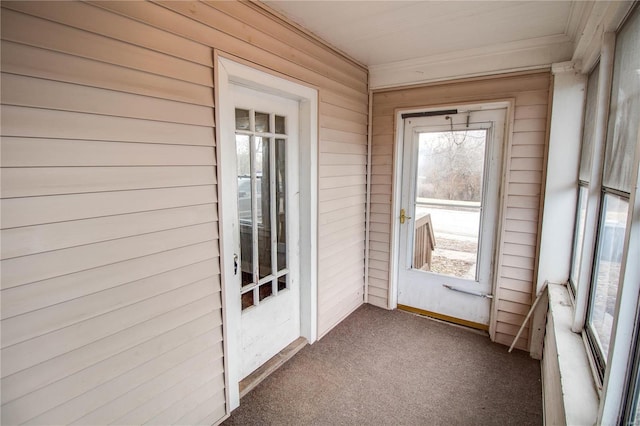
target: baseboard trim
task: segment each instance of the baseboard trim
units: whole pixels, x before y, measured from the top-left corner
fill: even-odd
[[[444,321],[480,330],[487,331],[489,330],[489,326],[483,324],[465,320],[441,314],[432,312],[409,306],[398,304],[397,308],[404,311],[410,312]]]

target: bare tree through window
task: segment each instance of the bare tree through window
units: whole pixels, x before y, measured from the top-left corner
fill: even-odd
[[[413,265],[417,268],[462,278],[476,279],[480,221],[486,141],[487,134],[486,130],[431,132],[421,133],[419,138],[418,167],[416,186],[416,226],[426,226],[427,221],[421,220],[424,216],[430,215],[429,225],[432,229],[435,239],[434,250],[429,264]],[[421,230],[416,227],[416,234],[421,234]]]

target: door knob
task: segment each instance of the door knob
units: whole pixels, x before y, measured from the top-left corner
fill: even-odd
[[[405,223],[406,219],[411,219],[411,217],[407,216],[406,217],[405,209],[401,209],[400,214],[400,223],[403,224]]]

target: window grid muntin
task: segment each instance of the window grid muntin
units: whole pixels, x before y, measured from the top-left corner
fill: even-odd
[[[236,108],[236,119],[239,111],[249,111],[249,128],[238,128],[238,121],[236,120],[236,136],[241,135],[248,136],[250,143],[251,197],[252,257],[251,261],[252,269],[252,282],[241,287],[240,298],[243,313],[248,308],[258,306],[262,301],[270,298],[288,289],[290,285],[290,276],[288,267],[278,270],[277,255],[277,230],[275,201],[276,197],[275,176],[275,143],[276,138],[287,142],[288,137],[287,133],[288,121],[285,116],[273,113],[266,113],[252,109]],[[259,276],[259,248],[257,243],[259,239],[258,228],[257,174],[256,169],[257,154],[256,142],[257,137],[269,141],[269,174],[270,186],[269,190],[270,206],[269,210],[270,218],[271,273],[261,278]],[[269,115],[268,130],[275,130],[271,132],[256,132],[256,113]],[[260,289],[271,283],[271,294],[267,297],[261,299]],[[288,246],[285,241],[285,265],[288,265]],[[251,293],[251,304],[245,307],[245,303]],[[286,201],[288,192],[285,185],[283,195]],[[288,225],[285,221],[285,235],[288,235]],[[289,174],[285,162],[285,175]],[[278,119],[278,125],[276,128],[276,115]],[[282,129],[284,133],[274,131]],[[242,266],[242,257],[238,263]],[[283,208],[287,208],[286,202]]]

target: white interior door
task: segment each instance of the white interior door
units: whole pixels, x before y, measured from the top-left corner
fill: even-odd
[[[240,335],[241,356],[240,379],[245,377],[300,336],[299,236],[298,141],[298,102],[237,85],[231,85],[235,111],[235,141],[223,141],[235,145],[235,150],[227,149],[223,161],[237,166],[224,168],[224,183],[230,183],[229,187],[223,187],[224,202],[236,205],[232,220],[225,224],[225,233],[232,235],[234,252],[225,254],[234,257],[234,275],[225,279],[232,282],[231,289],[237,296],[236,303],[241,306]]]
[[[404,142],[402,166],[402,178],[398,272],[398,305],[424,311],[439,317],[481,328],[488,328],[490,313],[499,205],[499,192],[506,109],[469,111],[431,116],[411,116],[404,118]]]

